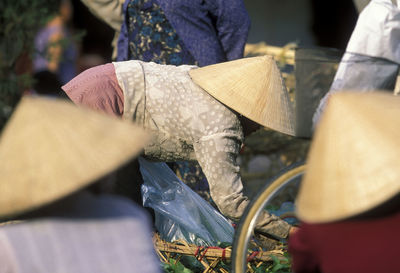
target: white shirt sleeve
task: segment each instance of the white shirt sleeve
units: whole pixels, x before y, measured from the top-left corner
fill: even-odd
[[[209,183],[210,191],[211,196],[222,214],[233,220],[239,221],[245,209],[249,202],[248,198],[243,193],[243,186],[239,170],[240,168],[236,160],[241,144],[239,135],[227,133],[221,133],[208,136],[202,137],[198,142],[194,143],[194,147],[197,159]],[[290,225],[276,216],[265,211],[259,219],[256,225],[256,230],[260,230],[265,232],[282,238],[286,238],[290,229]]]
[[[347,52],[365,55],[373,57],[379,57],[387,59],[400,64],[400,9],[389,0],[372,0],[363,10],[360,14],[355,28],[350,39],[346,49]]]

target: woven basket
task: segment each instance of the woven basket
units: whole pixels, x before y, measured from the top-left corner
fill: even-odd
[[[191,245],[184,241],[167,242],[161,239],[158,233],[154,233],[153,238],[154,245],[162,263],[168,263],[171,258],[178,261],[184,256],[189,256],[193,257],[203,265],[203,273],[213,272],[228,273],[230,272],[225,269],[218,265],[222,262],[226,264],[231,264],[231,259],[232,247],[230,246],[225,248],[216,246],[208,246],[210,247],[203,246]],[[272,262],[273,260],[272,256],[279,259],[285,259],[283,249],[278,249],[267,251],[261,251],[263,250],[249,252],[248,257],[248,272],[252,273],[253,271],[252,267],[258,267],[265,263]]]

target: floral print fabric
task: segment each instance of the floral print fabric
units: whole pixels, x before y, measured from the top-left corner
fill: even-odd
[[[166,18],[164,13],[158,5],[153,0],[133,0],[128,3],[127,11],[129,46],[128,58],[163,64],[172,64],[176,65],[185,64],[196,64],[195,60],[186,48],[174,29]]]

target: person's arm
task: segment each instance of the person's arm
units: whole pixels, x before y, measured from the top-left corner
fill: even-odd
[[[112,28],[116,31],[119,32],[124,19],[122,7],[125,0],[81,0],[84,5],[88,7],[89,10],[97,17],[106,23]]]
[[[204,66],[216,63],[227,61],[227,58],[222,46],[215,24],[215,19],[210,16],[211,9],[210,4],[203,0],[193,0],[189,1],[181,0],[170,0],[166,1],[158,1],[166,17],[196,61],[198,62],[199,66]]]
[[[240,168],[236,160],[241,145],[240,136],[234,133],[220,133],[209,136],[203,137],[198,141],[193,144],[197,159],[208,181],[210,189],[211,196],[222,214],[233,220],[238,221],[242,215],[249,202],[248,198],[243,193],[243,185],[241,179],[239,170]],[[262,231],[269,234],[282,238],[286,238],[289,233],[290,225],[278,217],[265,212],[256,225],[256,230]]]
[[[217,19],[216,24],[217,34],[227,58],[227,60],[232,60],[242,58],[244,53],[244,48],[247,40],[251,22],[243,1],[244,0],[222,0],[224,1],[219,1],[218,14],[215,15]]]

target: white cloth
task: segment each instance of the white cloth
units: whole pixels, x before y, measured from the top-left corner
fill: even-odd
[[[320,120],[330,96],[335,93],[350,90],[364,92],[368,92],[376,90],[386,90],[393,91],[399,70],[400,60],[400,9],[390,0],[372,0],[361,12],[356,25],[347,46],[346,51],[340,63],[329,91],[321,100],[313,117],[313,127],[314,131]]]
[[[372,0],[364,9],[360,14],[357,23],[346,48],[346,52],[359,54],[374,57],[378,57],[387,59],[400,64],[400,9],[389,0]]]

